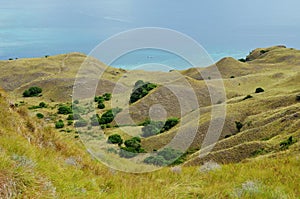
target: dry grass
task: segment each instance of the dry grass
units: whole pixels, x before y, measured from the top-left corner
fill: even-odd
[[[299,182],[300,121],[300,105],[294,98],[300,92],[299,87],[300,52],[294,49],[278,48],[258,49],[251,54],[253,61],[242,63],[227,57],[216,64],[224,78],[227,97],[227,115],[225,125],[219,141],[211,153],[203,159],[198,158],[199,152],[190,155],[185,165],[194,165],[190,167],[184,167],[176,173],[167,168],[149,174],[127,174],[109,169],[91,158],[80,141],[74,138],[74,134],[58,132],[52,128],[54,124],[35,119],[35,113],[40,112],[48,117],[56,112],[56,108],[28,112],[26,108],[44,101],[53,107],[62,102],[70,101],[75,75],[85,56],[78,53],[55,56],[47,58],[21,59],[14,61],[0,61],[0,68],[3,72],[0,76],[1,85],[8,91],[10,96],[1,90],[0,111],[3,119],[0,120],[0,198],[18,197],[23,198],[70,198],[239,198],[297,198],[300,194],[298,186]],[[184,79],[193,89],[200,106],[195,107],[190,104],[193,98],[187,98],[181,120],[189,121],[183,124],[179,138],[187,138],[191,129],[195,126],[200,125],[190,150],[199,150],[209,124],[211,115],[211,105],[206,85],[194,69],[180,72],[186,76],[183,80],[176,71],[170,73],[135,71],[128,73],[120,69],[108,68],[96,93],[112,92],[116,82],[120,84],[120,90],[113,96],[121,100],[106,104],[108,108],[117,104],[129,112],[134,122],[138,123],[149,117],[149,109],[158,102],[166,109],[168,117],[181,116],[177,96],[163,86],[171,82],[174,88],[178,88]],[[134,82],[140,78],[161,85],[144,98],[126,109],[126,104]],[[156,137],[142,139],[143,147],[149,151],[163,147],[174,137],[178,129],[178,127]],[[140,134],[140,127],[127,126],[120,128],[105,129],[106,134],[120,133],[125,139]],[[33,85],[44,87],[43,97],[26,99],[21,98],[22,91]],[[222,164],[222,169],[204,174],[199,172],[199,164],[212,160]],[[280,143],[291,136],[299,141],[285,150],[280,150]],[[92,71],[106,66],[91,57],[88,61],[92,66]],[[8,104],[25,100],[25,106],[11,109]],[[236,133],[235,120],[244,123],[241,133]],[[254,94],[256,87],[264,87],[265,93]],[[201,114],[200,121],[193,115],[198,109]],[[248,94],[252,95],[253,99],[241,100]],[[22,157],[22,165],[17,159],[12,157]],[[66,116],[58,116],[55,118],[65,120]],[[118,164],[132,165],[119,160]],[[186,144],[179,140],[175,145]],[[186,90],[178,95],[187,95]],[[269,51],[261,55],[262,50]],[[96,147],[98,143],[90,143]],[[125,74],[127,78],[120,78]],[[233,135],[225,139],[226,135]],[[26,164],[27,161],[35,164]],[[129,124],[127,120],[123,124]]]

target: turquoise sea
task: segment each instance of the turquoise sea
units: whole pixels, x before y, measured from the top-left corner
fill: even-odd
[[[236,0],[220,1],[215,0],[205,1],[192,0],[188,1],[148,0],[90,0],[86,1],[78,0],[69,1],[47,0],[26,0],[1,1],[0,8],[0,60],[6,60],[10,58],[37,57],[73,52],[82,52],[87,54],[102,41],[119,32],[142,27],[158,27],[169,28],[186,34],[194,39],[205,48],[215,62],[228,55],[237,58],[245,57],[253,48],[283,44],[289,47],[300,48],[300,42],[299,38],[300,32],[300,17],[298,10],[300,6],[300,1],[294,0],[281,1],[271,0],[261,1],[255,0],[248,2]],[[121,58],[112,64],[129,70],[141,64],[154,62],[180,69],[190,66],[179,58],[169,53],[154,51],[140,51]]]

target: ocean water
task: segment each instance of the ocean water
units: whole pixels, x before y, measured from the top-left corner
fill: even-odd
[[[159,27],[172,29],[183,33],[191,37],[204,47],[214,61],[229,56],[236,58],[245,57],[253,48],[264,47],[282,44],[295,48],[300,48],[300,42],[299,38],[300,32],[300,15],[298,11],[300,0],[289,0],[285,2],[274,0],[244,2],[239,0],[217,1],[201,1],[195,0],[187,1],[145,0],[91,0],[87,1],[77,0],[69,1],[47,0],[27,0],[26,3],[22,0],[1,1],[0,8],[0,60],[6,60],[10,58],[37,57],[73,52],[82,52],[88,54],[101,42],[115,34],[135,28],[148,27]],[[156,63],[169,66],[176,69],[183,69],[191,66],[188,63],[173,54],[160,51],[140,51],[126,55],[115,61],[112,66],[132,69],[147,63]]]

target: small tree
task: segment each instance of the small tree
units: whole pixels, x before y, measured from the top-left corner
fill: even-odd
[[[123,143],[123,140],[120,135],[116,134],[112,135],[111,134],[108,138],[108,143],[114,144],[118,144],[120,147]]]

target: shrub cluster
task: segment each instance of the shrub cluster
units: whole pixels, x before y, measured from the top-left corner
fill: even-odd
[[[177,125],[179,123],[179,119],[177,118],[169,118],[166,122],[158,121],[153,121],[147,120],[142,124],[146,125],[142,128],[142,136],[144,137],[148,137],[156,135],[164,132],[169,130],[173,127]]]
[[[107,124],[111,123],[114,119],[116,115],[122,111],[122,109],[117,107],[118,108],[114,108],[107,111],[99,118],[99,124]]]
[[[137,101],[145,96],[153,89],[157,87],[155,84],[148,82],[143,82],[142,80],[138,80],[135,84],[134,88],[130,97],[130,103],[133,103]]]
[[[162,128],[163,128],[164,124],[162,121],[151,121],[150,123],[145,125],[142,129],[142,136],[144,137],[148,137],[156,135],[160,133]]]
[[[100,96],[96,96],[94,99],[95,102],[98,103],[98,106],[96,106],[100,109],[104,109],[105,108],[104,101],[108,101],[111,100],[111,94],[109,93],[105,93],[104,95]]]
[[[148,157],[145,160],[144,158],[144,163],[148,164],[152,164],[158,166],[162,166],[169,165],[176,161],[176,160],[180,159],[180,157],[184,154],[180,151],[172,148],[164,148],[163,150],[159,151],[156,155]]]
[[[80,115],[78,114],[70,114],[69,116],[68,114],[67,120],[71,120],[70,121],[82,119]]]
[[[29,110],[43,108],[47,108],[47,104],[43,102],[41,102],[41,104],[40,102],[38,106],[34,106],[28,107]]]
[[[73,113],[72,112],[72,107],[65,105],[61,105],[58,109],[58,114],[64,114],[65,115]]]
[[[23,93],[23,97],[33,97],[38,96],[42,93],[42,89],[38,87],[30,87],[29,89],[24,91]]]
[[[138,153],[142,153],[146,151],[141,147],[141,139],[138,137],[134,137],[130,139],[125,141],[125,143],[124,141],[125,147],[121,147],[120,154],[119,152],[120,157],[129,158],[135,157]]]

